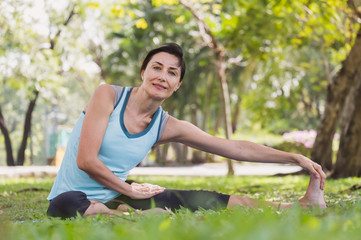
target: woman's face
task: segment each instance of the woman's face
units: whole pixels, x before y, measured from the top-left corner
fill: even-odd
[[[144,87],[148,92],[151,95],[155,98],[160,99],[165,99],[171,96],[175,90],[179,88],[182,82],[180,82],[181,70],[177,57],[168,53],[164,52],[156,53],[149,62],[145,70],[141,72]]]

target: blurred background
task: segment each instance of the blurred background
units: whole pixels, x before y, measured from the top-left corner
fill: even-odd
[[[282,150],[303,154],[320,163],[329,174],[336,177],[360,176],[361,172],[361,108],[361,45],[360,41],[361,1],[331,0],[327,1],[297,0],[288,1],[264,0],[178,0],[106,0],[102,1],[78,0],[1,0],[0,8],[0,165],[60,165],[71,129],[97,86],[104,83],[125,86],[136,86],[140,84],[140,65],[147,52],[163,43],[175,42],[182,46],[188,68],[181,88],[162,107],[176,118],[188,120],[207,132],[222,137],[252,141]],[[191,149],[176,143],[171,143],[154,148],[142,165],[180,165],[224,161],[218,157]],[[232,164],[228,159],[229,173],[232,173]]]

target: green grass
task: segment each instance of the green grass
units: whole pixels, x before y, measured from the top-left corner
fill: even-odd
[[[83,218],[79,217],[68,220],[48,219],[45,214],[48,204],[46,198],[54,179],[37,179],[21,178],[19,179],[0,179],[0,239],[138,239],[205,239],[209,240],[214,239],[304,239],[360,239],[361,219],[361,189],[350,191],[352,185],[360,185],[361,178],[350,178],[338,180],[327,180],[325,195],[326,201],[329,207],[325,209],[303,210],[298,207],[287,210],[278,211],[270,208],[253,209],[245,207],[239,207],[234,210],[213,211],[209,210],[200,210],[195,213],[182,209],[173,214],[152,214],[142,215],[132,214],[128,216],[118,217],[97,216],[92,218]],[[135,180],[153,183],[169,188],[188,189],[201,189],[214,190],[229,194],[244,195],[255,198],[274,201],[293,202],[302,196],[307,188],[308,176],[288,176],[286,177],[213,177],[209,178],[189,177],[136,177]]]

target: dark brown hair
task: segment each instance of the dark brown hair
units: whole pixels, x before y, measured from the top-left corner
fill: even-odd
[[[181,72],[180,81],[183,79],[186,69],[185,63],[183,57],[183,53],[182,49],[178,44],[174,43],[166,43],[166,44],[160,47],[154,49],[149,52],[143,61],[141,68],[141,72],[146,69],[147,66],[150,61],[154,55],[161,52],[165,52],[175,56],[178,59],[179,63],[179,67],[181,68]]]

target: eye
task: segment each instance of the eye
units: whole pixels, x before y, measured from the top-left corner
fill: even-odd
[[[153,69],[158,70],[162,69],[158,66],[154,66]]]
[[[173,75],[171,76],[176,76],[176,73],[172,71],[169,72],[169,74]]]

